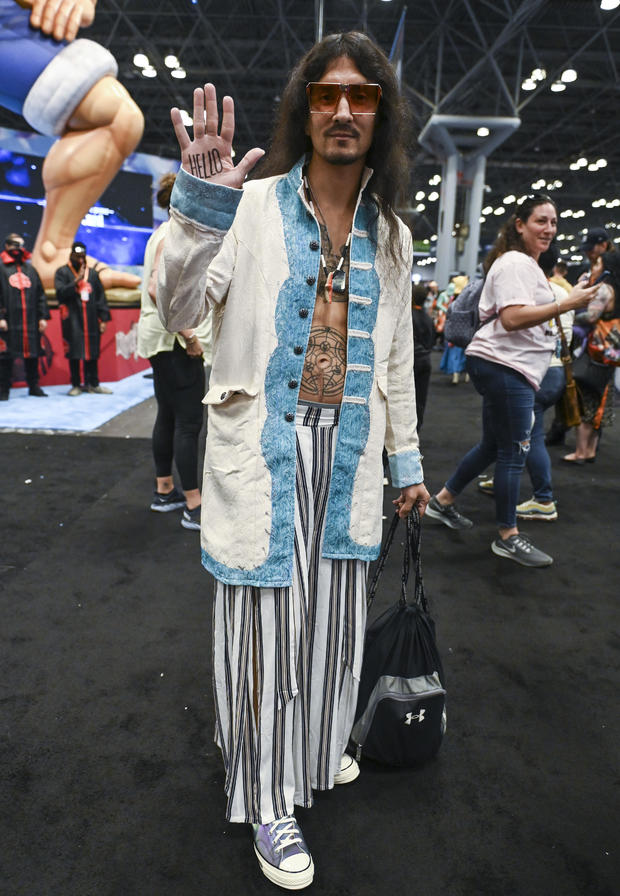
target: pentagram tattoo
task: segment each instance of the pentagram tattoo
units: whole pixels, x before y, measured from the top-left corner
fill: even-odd
[[[202,153],[189,156],[190,170],[191,174],[202,179],[208,179],[219,173],[223,170],[223,166],[219,152],[215,147],[206,153]]]
[[[302,391],[313,395],[316,401],[333,400],[341,396],[343,391],[346,372],[346,339],[342,334],[332,327],[313,327],[310,332],[302,379]]]

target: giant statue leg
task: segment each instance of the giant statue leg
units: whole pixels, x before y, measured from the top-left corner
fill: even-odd
[[[141,139],[144,123],[142,113],[121,84],[112,76],[105,76],[91,88],[70,117],[63,135],[51,148],[45,160],[42,173],[46,196],[46,205],[33,252],[33,263],[46,287],[53,285],[54,273],[59,266],[67,262],[70,248],[82,219],[113,179],[124,161],[135,149]],[[140,281],[140,277],[98,265],[98,271],[105,289],[116,286],[135,287]]]

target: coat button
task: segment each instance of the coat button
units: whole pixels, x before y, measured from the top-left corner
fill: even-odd
[[[314,251],[316,251],[319,249],[319,245],[318,241],[314,240],[312,240],[309,245],[309,248]]]
[[[315,284],[316,280],[317,279],[313,276],[311,275],[306,278],[306,283],[311,286]]]
[[[303,346],[299,345],[296,345],[293,350],[295,355],[301,355],[303,352]]]
[[[289,388],[293,389],[297,389],[298,381],[293,379],[291,380],[290,380],[288,384]]]
[[[285,420],[288,422],[293,422],[295,418],[294,414],[288,411],[285,415]]]
[[[304,308],[300,309],[299,314],[300,318],[304,318],[304,319],[308,317],[309,312],[307,308]]]

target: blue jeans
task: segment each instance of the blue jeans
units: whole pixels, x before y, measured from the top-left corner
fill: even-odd
[[[533,412],[535,390],[520,373],[509,367],[474,356],[467,356],[467,369],[476,390],[483,396],[481,441],[463,457],[454,473],[446,483],[446,488],[454,495],[460,494],[467,484],[495,463],[494,486],[497,523],[500,528],[512,528],[516,526],[516,506],[518,501],[520,480],[529,450],[534,416]]]
[[[544,427],[544,414],[547,409],[555,405],[563,393],[565,386],[565,376],[563,367],[550,367],[542,381],[539,391],[535,393],[534,406],[534,423],[531,434],[530,449],[526,462],[527,469],[531,479],[534,497],[539,501],[548,502],[553,500],[551,468],[550,458],[545,444]]]

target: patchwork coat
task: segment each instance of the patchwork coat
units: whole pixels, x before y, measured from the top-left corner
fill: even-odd
[[[248,182],[241,191],[203,181],[181,170],[172,193],[170,228],[160,264],[157,301],[162,320],[170,331],[196,326],[210,310],[213,314],[213,363],[209,390],[205,398],[209,415],[202,497],[202,557],[204,565],[220,582],[268,587],[290,586],[293,568],[296,452],[295,413],[313,314],[320,261],[320,227],[304,196],[301,161],[286,175]],[[378,556],[382,527],[383,474],[382,451],[386,445],[393,486],[402,487],[423,481],[416,426],[411,300],[411,233],[401,224],[402,261],[396,264],[387,250],[387,225],[364,186],[373,172],[366,170],[356,208],[350,250],[350,264],[346,375],[324,533],[323,557],[370,560]]]

